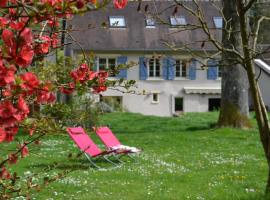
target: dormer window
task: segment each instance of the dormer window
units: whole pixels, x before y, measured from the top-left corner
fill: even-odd
[[[110,27],[112,27],[121,28],[126,27],[125,19],[124,16],[110,16],[109,19]]]
[[[213,21],[214,21],[215,28],[220,29],[223,27],[223,21],[222,17],[213,17]]]
[[[176,26],[187,25],[186,18],[183,16],[171,16],[170,19],[170,23],[172,26]]]
[[[146,27],[149,28],[154,28],[155,26],[155,22],[154,18],[150,17],[146,17]]]

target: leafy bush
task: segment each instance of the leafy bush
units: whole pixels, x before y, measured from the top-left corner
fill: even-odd
[[[52,105],[47,105],[43,107],[42,112],[41,110],[42,115],[53,118],[62,126],[81,126],[85,128],[90,128],[98,123],[99,116],[100,112],[100,109],[90,97],[85,95],[86,96],[74,96],[72,97],[70,102],[68,103],[59,103],[59,102]]]

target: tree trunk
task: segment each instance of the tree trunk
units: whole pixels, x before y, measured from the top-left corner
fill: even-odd
[[[265,191],[267,196],[269,196],[270,192],[270,128],[269,121],[267,113],[258,84],[256,78],[254,66],[252,59],[250,48],[248,30],[248,26],[246,16],[246,11],[243,9],[245,4],[244,5],[244,0],[237,0],[237,7],[238,9],[240,26],[242,46],[243,50],[245,66],[247,70],[248,79],[249,81],[250,89],[254,103],[254,106],[256,114],[256,118],[258,125],[259,129],[260,137],[263,147],[266,159],[267,159],[268,167],[268,180],[266,185],[266,189]]]
[[[235,54],[227,52],[222,52],[222,66],[224,66],[222,69],[222,85],[221,102],[221,106],[218,123],[219,126],[227,126],[239,128],[247,128],[251,126],[249,119],[248,91],[248,81],[247,77],[246,72],[242,65],[235,62],[240,59],[238,59]],[[239,19],[236,8],[235,0],[229,0],[231,1],[224,0],[223,2],[224,6],[223,11],[225,19],[230,22],[229,24],[232,29],[232,33],[228,33],[227,31],[223,30],[222,42],[224,47],[229,49],[234,48],[238,51],[242,53],[241,35],[240,30]]]

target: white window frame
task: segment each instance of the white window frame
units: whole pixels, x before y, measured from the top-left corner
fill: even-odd
[[[185,97],[184,96],[172,95],[171,96],[172,105],[171,103],[172,106],[171,107],[172,114],[177,114],[186,112],[185,111]],[[175,98],[182,98],[183,100],[183,111],[177,111],[176,113],[175,108]]]
[[[188,77],[188,71],[187,60],[183,59],[176,59],[175,66],[175,72],[174,76],[175,74],[175,78],[176,80],[179,79],[187,79]],[[180,76],[177,76],[177,70],[176,70],[178,66],[177,65],[177,61],[181,62],[180,63]],[[185,68],[186,72],[185,76],[183,76],[183,65],[184,61],[186,64],[186,70]]]
[[[106,59],[105,71],[106,70],[110,70],[109,65],[109,59],[114,59],[115,61],[115,68],[117,65],[117,59],[114,57],[98,57],[97,62],[97,71],[100,71],[100,59]],[[109,74],[110,77],[115,77],[110,75],[112,74]]]
[[[162,76],[162,71],[161,60],[158,58],[150,58],[147,63],[148,65],[148,76],[151,80],[151,78],[156,78],[160,79]],[[154,60],[153,65],[153,74],[155,75],[151,76],[150,75],[150,61],[153,60]],[[159,63],[159,76],[156,75],[157,71],[158,71],[157,68],[157,60]]]
[[[126,21],[124,16],[109,16],[109,22],[110,28],[125,28],[126,26]],[[124,20],[122,21],[123,23],[123,25],[117,25],[118,22],[120,22],[121,24],[120,20]],[[112,20],[115,20],[115,22],[110,21]],[[118,18],[118,21],[117,20]]]
[[[170,16],[170,25],[173,27],[183,26],[187,25],[187,21],[185,17],[186,16]]]
[[[156,22],[154,18],[150,16],[148,16],[145,18],[146,28],[155,28],[156,26]],[[150,21],[154,23],[152,24],[150,23],[149,25],[148,20],[152,20]]]
[[[224,28],[223,27],[223,18],[221,17],[213,17],[213,20],[215,28],[220,29]],[[220,20],[222,21],[219,21]]]
[[[157,92],[152,92],[152,99],[151,103],[154,104],[158,104],[159,102],[159,97],[160,99],[159,94],[161,93]],[[156,96],[156,101],[154,97]]]

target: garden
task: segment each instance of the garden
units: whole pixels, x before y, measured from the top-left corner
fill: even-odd
[[[51,132],[41,140],[40,144],[35,144],[28,146],[32,155],[18,161],[18,165],[12,165],[11,172],[16,171],[22,185],[38,185],[43,187],[32,187],[28,196],[32,199],[76,199],[80,200],[95,199],[174,199],[178,200],[187,199],[229,199],[263,199],[265,189],[264,185],[267,174],[267,166],[257,132],[257,128],[242,130],[227,128],[216,128],[215,124],[218,116],[218,112],[203,113],[199,114],[195,113],[186,114],[178,118],[145,116],[139,114],[121,113],[107,113],[101,117],[100,125],[108,125],[123,144],[142,148],[143,152],[136,156],[136,161],[124,156],[120,159],[125,162],[117,167],[105,161],[95,162],[103,168],[98,170],[91,165],[83,155],[78,156],[79,150],[66,132],[61,135]],[[93,132],[88,131],[91,138],[102,148],[101,143]],[[3,143],[1,147],[1,155],[4,149],[12,150],[12,145]],[[27,136],[21,133],[16,137],[20,140]],[[19,196],[13,199],[25,199]],[[255,128],[255,118],[253,120]]]

